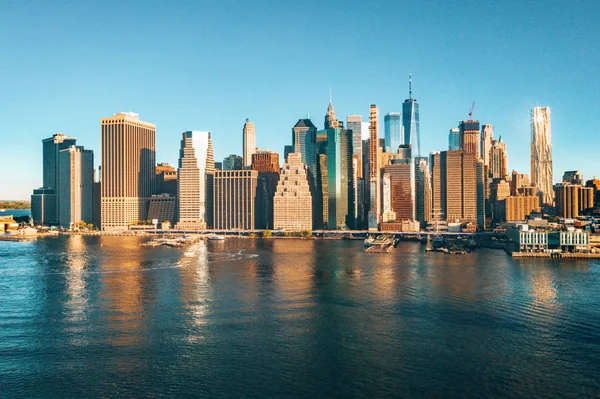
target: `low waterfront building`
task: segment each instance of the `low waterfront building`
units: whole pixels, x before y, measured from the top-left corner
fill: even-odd
[[[388,222],[380,223],[380,231],[399,232],[420,232],[420,222],[412,220],[402,220],[400,221]]]
[[[590,249],[590,234],[586,231],[569,228],[565,231],[551,230],[547,228],[534,228],[527,224],[521,223],[511,223],[506,225],[506,234],[509,240],[509,247],[514,252],[560,252],[564,253],[571,252],[588,252]]]
[[[506,234],[509,240],[511,248],[510,249],[515,252],[546,252],[548,249],[548,233],[544,230],[540,230],[530,229],[530,226],[526,224],[508,224],[506,227]]]
[[[302,157],[300,153],[290,153],[283,167],[277,188],[273,199],[274,209],[274,228],[286,230],[297,231],[312,230],[312,198],[308,181],[308,170],[305,164],[302,163]]]
[[[255,205],[257,184],[258,172],[253,170],[228,170],[224,171],[216,171],[214,181],[214,228],[230,230],[233,229],[254,230],[255,226]]]

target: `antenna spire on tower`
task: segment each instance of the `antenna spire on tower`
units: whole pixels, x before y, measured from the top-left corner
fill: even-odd
[[[329,95],[330,98],[330,105],[332,102],[332,91],[330,88],[330,94],[329,92],[330,96]]]
[[[409,73],[409,99],[412,100],[412,75],[410,70]]]

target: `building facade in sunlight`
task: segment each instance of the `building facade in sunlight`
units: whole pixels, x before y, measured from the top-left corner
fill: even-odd
[[[301,154],[297,153],[290,153],[288,156],[288,161],[284,164],[277,189],[274,198],[274,228],[295,231],[312,230],[312,198],[308,181],[308,175],[306,165],[302,163]]]
[[[140,120],[138,114],[130,112],[122,112],[101,120],[101,227],[106,230],[125,230],[133,221],[146,220],[149,201],[155,190],[156,175],[155,149],[156,125]]]
[[[204,229],[213,225],[213,190],[215,169],[212,142],[210,133],[206,131],[186,131],[182,136],[178,169],[177,202],[178,218],[177,229]]]
[[[554,206],[554,201],[553,180],[552,157],[551,132],[551,113],[549,107],[534,107],[531,112],[531,182],[537,187],[540,200],[542,206]]]

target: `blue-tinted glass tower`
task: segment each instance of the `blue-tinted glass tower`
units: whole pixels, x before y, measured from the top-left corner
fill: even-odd
[[[460,130],[457,128],[453,128],[449,130],[448,141],[448,150],[460,150]]]
[[[413,157],[420,157],[420,139],[419,116],[419,105],[416,99],[412,98],[412,78],[410,73],[409,76],[409,98],[405,100],[402,106],[402,125],[404,129],[404,144],[411,144]]]
[[[385,141],[385,150],[389,152],[396,153],[398,149],[399,145],[403,144],[401,134],[402,127],[401,118],[401,114],[397,112],[392,112],[385,115],[384,119]]]

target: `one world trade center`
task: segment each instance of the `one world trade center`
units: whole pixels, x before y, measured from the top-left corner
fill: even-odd
[[[410,144],[412,151],[412,157],[420,157],[420,139],[419,116],[419,105],[416,99],[412,98],[412,77],[410,72],[409,74],[409,98],[405,100],[402,106],[402,124],[404,132],[404,144]]]

